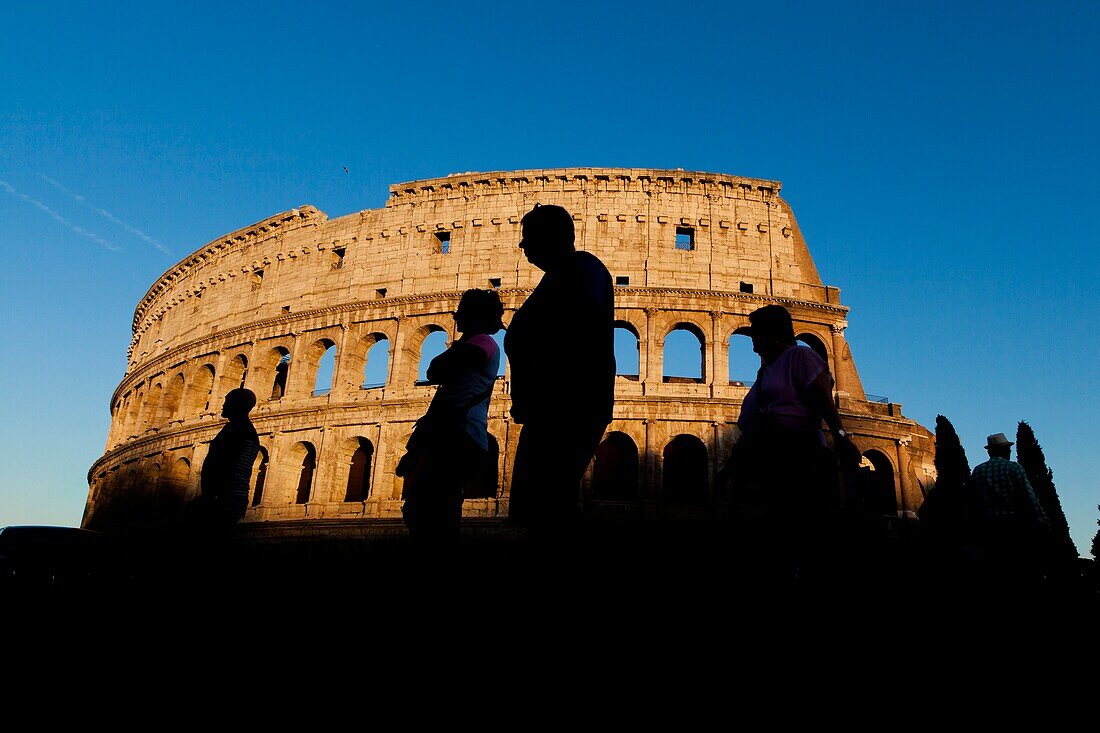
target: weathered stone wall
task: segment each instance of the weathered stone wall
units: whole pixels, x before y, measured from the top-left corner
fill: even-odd
[[[258,521],[313,517],[399,517],[400,481],[392,473],[414,421],[426,408],[435,388],[415,383],[422,342],[435,329],[455,337],[451,316],[463,289],[498,287],[509,318],[542,276],[518,250],[521,216],[537,202],[560,204],[574,214],[578,247],[597,254],[616,278],[616,318],[639,338],[639,375],[618,378],[614,424],[608,429],[628,435],[640,453],[636,495],[625,501],[592,501],[593,511],[642,516],[695,516],[723,511],[712,479],[726,454],[746,387],[728,380],[728,343],[754,308],[780,302],[792,312],[798,334],[813,336],[836,377],[839,404],[858,445],[892,467],[898,513],[916,509],[933,470],[929,432],[902,416],[899,405],[868,402],[843,334],[848,318],[837,288],[823,285],[778,182],[702,173],[630,169],[566,169],[458,175],[391,186],[387,206],[334,219],[307,205],[229,234],[202,248],[162,276],[136,308],[128,371],[111,400],[112,422],[105,454],[92,468],[85,524],[95,524],[108,506],[176,507],[197,492],[199,467],[222,421],[217,417],[223,395],[243,382],[261,398],[253,417],[266,453],[262,497],[245,518]],[[709,477],[704,501],[672,502],[661,494],[665,449],[677,435],[693,435],[706,447]],[[489,428],[500,448],[493,496],[465,502],[469,515],[498,516],[507,512],[508,482],[518,428],[508,421],[508,373],[493,394]],[[662,359],[665,337],[682,326],[701,337],[702,380],[665,380]],[[348,473],[361,437],[373,448],[367,497],[345,502]],[[361,387],[369,347],[383,339],[390,343],[388,376],[382,388]],[[336,370],[330,391],[314,394],[316,366],[328,346],[336,349]],[[306,442],[316,453],[316,470],[305,502],[298,489]],[[272,392],[282,354],[290,357],[285,389]],[[677,232],[692,239],[691,249],[676,248]]]

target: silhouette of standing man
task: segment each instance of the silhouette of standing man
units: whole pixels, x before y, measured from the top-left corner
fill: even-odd
[[[515,314],[505,336],[504,347],[511,364],[511,416],[521,426],[511,483],[510,517],[530,528],[535,536],[568,533],[578,518],[579,483],[613,414],[615,364],[613,347],[614,297],[610,273],[600,260],[590,253],[574,249],[575,233],[571,215],[560,206],[538,204],[522,218],[522,240],[519,245],[529,262],[545,273],[539,284]]]
[[[216,534],[228,532],[244,514],[247,508],[252,470],[259,448],[258,435],[247,415],[256,404],[256,396],[250,389],[240,388],[230,391],[225,398],[221,414],[228,422],[211,442],[209,453],[203,463],[201,473],[201,495],[199,499],[199,520],[204,530]]]

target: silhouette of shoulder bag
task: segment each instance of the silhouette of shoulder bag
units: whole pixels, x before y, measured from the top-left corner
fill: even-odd
[[[405,478],[418,471],[433,454],[438,452],[442,442],[457,440],[463,431],[465,417],[468,410],[480,403],[487,397],[491,396],[492,384],[489,388],[464,405],[451,416],[443,417],[429,413],[421,417],[416,423],[412,434],[406,444],[406,452],[399,461],[395,469],[395,474],[399,477]]]

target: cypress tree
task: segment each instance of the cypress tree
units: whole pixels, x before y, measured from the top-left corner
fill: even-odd
[[[919,511],[918,516],[930,534],[941,541],[952,542],[960,541],[965,514],[964,487],[971,474],[965,451],[953,426],[945,416],[938,415],[936,419],[936,453],[934,461],[937,472],[936,482]]]
[[[1100,530],[1098,530],[1092,541],[1091,552],[1095,560],[1100,561]],[[1100,520],[1098,520],[1096,524],[1100,525]],[[1100,505],[1098,505],[1098,509],[1100,509]]]
[[[936,455],[934,461],[937,472],[937,487],[942,480],[945,486],[960,492],[970,476],[971,470],[963,447],[955,429],[948,419],[939,414],[936,419]]]
[[[1023,467],[1040,503],[1050,522],[1052,547],[1055,560],[1073,560],[1079,555],[1070,535],[1068,524],[1054,485],[1052,470],[1047,466],[1044,454],[1029,424],[1025,421],[1019,421],[1016,437],[1017,462]]]

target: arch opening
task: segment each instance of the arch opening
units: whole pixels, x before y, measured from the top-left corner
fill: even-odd
[[[428,327],[429,331],[421,344],[418,368],[417,384],[427,384],[427,370],[432,360],[447,348],[447,333],[438,326],[433,325]]]
[[[665,336],[663,354],[663,382],[668,383],[701,383],[705,381],[705,337],[702,332],[696,325],[688,323],[679,323]]]
[[[356,447],[351,457],[344,499],[345,502],[362,502],[370,496],[370,481],[374,450],[373,444],[367,438],[359,437],[356,443]]]
[[[621,432],[610,432],[598,446],[595,456],[592,477],[592,494],[594,499],[618,501],[635,500],[638,495],[639,459],[637,446],[631,437]]]
[[[748,327],[738,328],[730,337],[728,348],[728,378],[731,385],[750,387],[754,384],[756,377],[761,365],[761,359],[754,351]]]
[[[878,450],[872,449],[865,451],[858,471],[861,501],[866,512],[877,515],[896,516],[897,506],[893,465],[887,457]]]
[[[337,350],[335,343],[328,339],[323,339],[316,342],[311,349],[311,355],[316,361],[316,369],[312,391],[312,397],[329,395],[334,383]]]
[[[632,325],[623,321],[616,321],[614,331],[614,353],[617,376],[632,380],[638,380],[640,372],[640,351],[638,334]]]
[[[366,353],[363,376],[363,380],[360,386],[361,389],[374,389],[384,387],[388,380],[389,366],[390,340],[384,334],[371,334],[373,341]]]
[[[695,436],[682,434],[673,438],[666,446],[663,452],[662,497],[668,503],[700,503],[705,501],[707,496],[709,468],[707,450],[703,442]]]
[[[298,477],[298,481],[295,498],[295,504],[306,504],[310,500],[316,465],[316,450],[311,443],[305,441],[295,444],[294,455],[301,457],[301,462]]]
[[[253,488],[251,506],[255,507],[261,505],[263,499],[263,495],[269,464],[269,456],[267,450],[261,446],[254,464],[252,478],[252,486]]]

